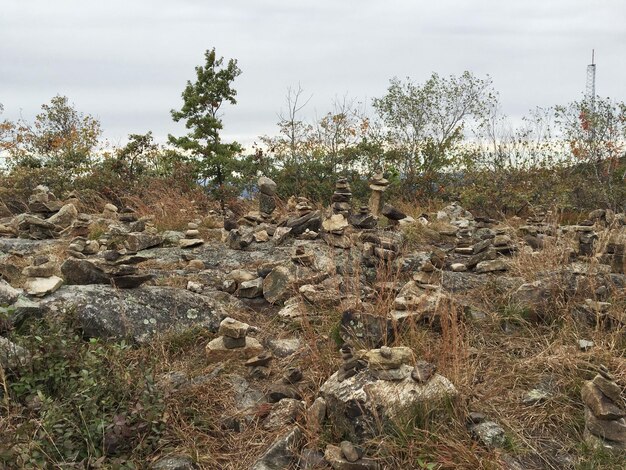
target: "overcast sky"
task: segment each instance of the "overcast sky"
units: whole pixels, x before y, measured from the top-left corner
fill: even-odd
[[[151,131],[163,142],[168,133],[179,133],[183,127],[171,121],[169,110],[182,104],[180,95],[187,80],[194,78],[194,66],[202,63],[204,50],[216,47],[218,55],[237,59],[243,72],[234,85],[238,92],[238,105],[225,108],[225,136],[248,144],[259,135],[273,132],[288,86],[300,86],[313,97],[306,109],[310,117],[327,112],[334,97],[348,95],[368,102],[384,93],[391,76],[423,81],[434,71],[447,76],[469,70],[480,77],[489,74],[500,94],[504,112],[517,119],[532,107],[565,103],[582,97],[592,47],[596,49],[597,93],[626,101],[626,0],[430,0],[82,0],[0,0],[0,101],[5,107],[4,118],[33,118],[41,105],[57,94],[67,95],[78,109],[100,118],[107,138],[114,144],[123,142],[127,134]]]

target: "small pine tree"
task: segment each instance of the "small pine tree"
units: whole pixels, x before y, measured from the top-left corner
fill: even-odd
[[[227,190],[227,185],[237,164],[235,156],[241,151],[241,147],[237,142],[225,143],[221,141],[220,134],[223,124],[220,118],[220,111],[224,103],[236,104],[236,92],[231,85],[235,78],[241,74],[236,60],[230,59],[225,66],[223,57],[217,58],[215,48],[205,51],[205,65],[195,67],[196,75],[196,82],[188,81],[182,94],[183,104],[182,109],[170,111],[175,122],[184,120],[189,133],[181,137],[168,136],[170,143],[188,153],[197,162],[198,176],[223,205]]]

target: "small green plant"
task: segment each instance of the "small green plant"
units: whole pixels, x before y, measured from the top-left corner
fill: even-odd
[[[16,376],[9,377],[11,403],[23,410],[20,417],[16,419],[10,453],[0,453],[0,465],[17,465],[21,468],[60,468],[72,462],[83,462],[89,466],[107,459],[118,464],[118,468],[134,468],[130,455],[135,459],[148,455],[155,449],[163,427],[163,403],[152,378],[149,364],[132,359],[132,348],[124,342],[105,344],[96,339],[85,341],[69,315],[61,320],[39,320],[19,328],[20,344],[29,349],[33,357],[31,367]]]

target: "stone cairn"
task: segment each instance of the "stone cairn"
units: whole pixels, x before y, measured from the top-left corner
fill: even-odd
[[[55,275],[57,268],[57,263],[45,255],[39,255],[34,258],[31,265],[24,268],[22,273],[26,278],[24,285],[25,290],[29,295],[38,296],[42,296],[56,291],[63,283],[63,279]]]
[[[336,182],[335,191],[331,198],[333,214],[341,214],[347,217],[351,214],[351,206],[352,194],[347,179],[341,178]]]
[[[179,241],[179,246],[182,248],[190,248],[199,246],[203,244],[204,240],[200,236],[199,227],[197,223],[192,222],[188,223],[188,228],[185,233],[185,238]]]
[[[232,358],[239,358],[246,359],[258,355],[262,352],[262,345],[254,338],[247,336],[250,327],[248,324],[241,322],[227,316],[220,324],[218,332],[219,336],[207,344],[206,350],[208,359],[215,362]]]
[[[621,395],[621,389],[616,383],[606,367],[601,365],[598,373],[592,380],[585,383],[581,390],[581,396],[585,406],[585,439],[588,443],[602,447],[608,450],[626,450],[626,413]]]
[[[383,206],[384,205],[383,194],[386,190],[387,186],[389,185],[389,181],[384,178],[382,173],[377,173],[371,178],[369,187],[372,191],[369,201],[369,207],[370,211],[375,217],[379,217],[381,215]]]
[[[359,229],[375,229],[377,225],[377,219],[370,211],[370,207],[366,205],[361,205],[358,213],[351,216],[349,220],[350,220],[351,225]]]
[[[271,218],[271,216],[276,208],[276,204],[275,199],[277,184],[269,178],[263,176],[258,179],[258,186],[260,191],[259,198],[259,211],[262,218],[267,219]]]

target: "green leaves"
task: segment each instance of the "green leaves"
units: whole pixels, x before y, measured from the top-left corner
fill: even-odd
[[[238,143],[222,143],[220,135],[223,125],[220,114],[223,103],[236,104],[236,92],[231,84],[241,73],[236,60],[230,58],[225,65],[223,57],[217,58],[214,48],[205,52],[205,64],[195,68],[196,78],[194,82],[188,81],[182,93],[183,104],[180,110],[171,110],[173,121],[185,121],[185,126],[191,132],[181,137],[169,136],[170,143],[184,151],[197,161],[198,176],[206,181],[213,192],[223,201],[225,195],[224,188],[231,181],[236,162],[235,157],[242,150]]]

